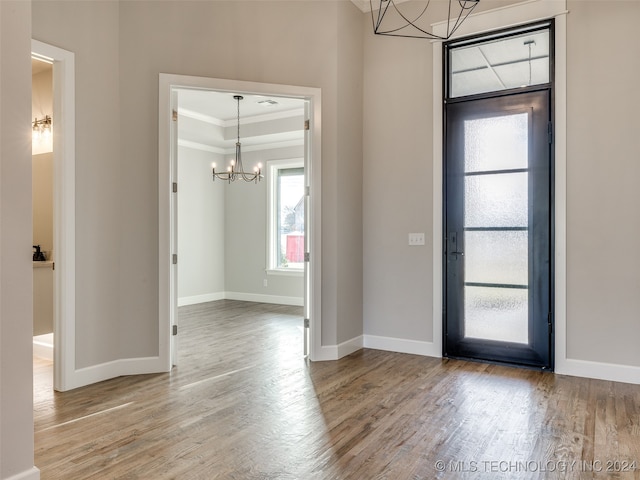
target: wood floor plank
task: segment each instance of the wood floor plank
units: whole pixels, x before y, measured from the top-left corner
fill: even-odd
[[[65,393],[53,393],[50,362],[34,360],[35,459],[43,479],[206,479],[290,479],[294,480],[397,479],[640,479],[640,386],[570,377],[508,367],[363,349],[339,361],[310,363],[302,358],[302,309],[227,300],[180,308],[179,365],[171,373],[118,378]]]

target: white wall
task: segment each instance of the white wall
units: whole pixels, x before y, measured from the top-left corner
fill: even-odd
[[[31,6],[29,2],[1,1],[0,6],[0,479],[17,478],[35,480],[39,478],[39,472],[33,466],[33,423],[32,322],[32,269],[31,154],[31,100],[31,65],[30,61],[31,39]]]
[[[224,228],[225,208],[224,190],[221,185],[214,185],[211,178],[211,162],[222,163],[222,156],[215,153],[184,147],[178,147],[178,292],[179,304],[197,303],[201,301],[210,301],[224,295],[225,287],[224,262],[225,246],[225,232]]]

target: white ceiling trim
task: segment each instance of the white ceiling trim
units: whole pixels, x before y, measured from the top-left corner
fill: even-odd
[[[224,155],[235,155],[235,144],[231,147],[226,149],[188,140],[178,139],[178,146]],[[251,152],[299,146],[304,146],[304,139],[296,139],[298,140],[293,140],[246,146],[242,146],[242,152]]]
[[[270,113],[248,117],[244,117],[240,116],[241,125],[253,123],[269,122],[270,121],[295,117],[299,116],[303,118],[304,116],[304,107],[299,109],[297,109]],[[232,120],[221,121],[221,125],[224,127],[235,127],[237,124],[237,119],[230,119]],[[300,129],[303,130],[302,122]]]
[[[259,123],[282,119],[290,118],[299,116],[303,118],[304,116],[304,108],[275,112],[252,116],[250,117],[241,117],[241,124]],[[221,120],[210,115],[179,107],[178,110],[179,115],[201,121],[210,124],[225,128],[228,127],[233,127],[237,125],[237,119],[225,120]],[[303,127],[301,124],[301,130]]]
[[[248,146],[242,145],[242,152],[251,152],[283,148],[299,146],[304,146],[304,138],[299,139],[279,142],[268,143],[253,145]],[[225,154],[231,155],[235,154],[235,143],[233,148],[226,149]]]
[[[223,155],[227,153],[225,149],[201,143],[182,139],[178,138],[178,146],[214,153]]]
[[[184,108],[178,107],[178,114],[185,117],[190,118],[221,127],[225,127],[225,122],[216,118],[212,116]]]

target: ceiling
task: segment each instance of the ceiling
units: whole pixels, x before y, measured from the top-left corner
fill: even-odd
[[[228,153],[235,148],[238,102],[234,98],[235,92],[224,92],[201,89],[178,89],[179,138],[183,139],[182,144],[213,151]],[[244,97],[239,104],[240,114],[241,140],[242,146],[275,145],[294,142],[303,143],[303,130],[304,100],[295,98],[246,94],[240,94]]]

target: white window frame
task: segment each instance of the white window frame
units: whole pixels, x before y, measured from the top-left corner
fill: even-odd
[[[266,243],[267,247],[266,260],[267,260],[266,273],[270,275],[295,276],[302,277],[305,268],[285,268],[277,266],[277,253],[276,242],[280,241],[276,237],[278,230],[276,225],[277,219],[277,171],[282,169],[293,168],[304,168],[304,158],[291,158],[293,159],[272,160],[268,161],[266,166],[267,188],[267,239]]]

